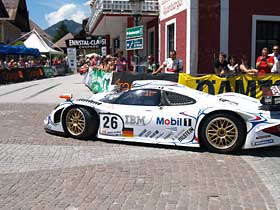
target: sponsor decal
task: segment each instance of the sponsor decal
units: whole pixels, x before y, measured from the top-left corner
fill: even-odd
[[[163,136],[165,134],[163,133],[159,134],[155,139],[157,139]]]
[[[181,126],[191,126],[192,124],[191,119],[189,118],[175,118],[175,119],[171,117],[170,119],[168,118],[163,118],[157,117],[156,122],[157,125],[164,125]]]
[[[265,136],[260,136],[256,137],[256,139],[260,139],[269,138],[272,136],[270,135],[263,135]]]
[[[149,131],[145,134],[145,137],[147,137],[153,132]]]
[[[177,139],[180,141],[180,142],[187,138],[189,135],[193,133],[194,129],[192,127],[190,128],[183,133],[184,134]]]
[[[178,113],[185,116],[191,116],[189,115],[185,112],[180,112],[182,113]]]
[[[52,117],[48,116],[48,123],[46,124],[52,124],[51,118]]]
[[[177,132],[177,127],[173,127],[165,129],[168,130],[172,131]]]
[[[180,136],[185,132],[185,129],[183,129],[175,136],[175,140],[176,139]]]
[[[277,104],[280,104],[280,98],[279,97],[275,98],[277,97],[274,98],[274,102],[277,106]]]
[[[155,137],[159,132],[157,129],[156,131],[154,131],[152,135],[149,137],[151,138]]]
[[[258,146],[261,145],[274,143],[274,140],[272,139],[265,139],[267,140],[263,140],[255,142],[254,141],[254,146]]]
[[[168,133],[164,138],[164,139],[168,139],[170,137],[172,137],[170,136],[174,133],[172,132]]]
[[[231,101],[227,99],[221,98],[218,100],[222,102],[227,102],[232,105],[238,105],[238,103],[236,102]]]
[[[122,136],[125,137],[134,137],[134,132],[133,128],[124,128],[122,131]]]
[[[139,116],[129,115],[125,115],[125,124],[128,125],[140,126],[144,126],[148,124],[149,123],[145,122],[146,117],[144,116]]]
[[[100,105],[103,103],[96,101],[85,99],[78,99],[77,101],[83,102],[90,103],[94,105]]]
[[[144,130],[140,132],[139,137],[142,137],[147,131],[147,129],[144,129]]]
[[[106,129],[102,129],[100,133],[104,135],[113,136],[121,136],[122,134],[122,132],[120,131],[107,131]]]

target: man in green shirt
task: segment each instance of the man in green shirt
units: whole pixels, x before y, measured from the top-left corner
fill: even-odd
[[[146,71],[147,73],[151,73],[158,68],[157,67],[157,66],[154,62],[154,57],[151,55],[149,55],[147,59],[148,66],[147,64]]]

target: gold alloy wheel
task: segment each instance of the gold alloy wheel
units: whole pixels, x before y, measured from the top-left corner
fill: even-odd
[[[210,121],[206,129],[206,135],[209,143],[214,147],[218,149],[227,149],[234,145],[238,139],[238,129],[235,123],[229,119],[224,117],[220,117],[214,119]]]
[[[77,136],[83,133],[85,129],[85,117],[83,113],[80,109],[76,108],[74,108],[69,111],[68,112],[66,116],[66,125],[67,129],[70,133],[72,135]]]

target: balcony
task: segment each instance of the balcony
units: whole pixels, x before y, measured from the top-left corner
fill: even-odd
[[[91,33],[99,18],[102,14],[120,14],[131,15],[135,14],[135,8],[131,2],[127,0],[96,0],[93,5],[91,9],[91,15],[89,18],[88,23],[86,29],[89,33]],[[158,0],[146,0],[139,4],[139,6],[138,10],[141,11],[141,14],[150,15],[158,15],[159,11]]]

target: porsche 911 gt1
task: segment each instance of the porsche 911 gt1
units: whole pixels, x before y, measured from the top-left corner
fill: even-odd
[[[197,147],[204,146],[210,151],[220,153],[231,153],[241,148],[245,149],[276,145],[280,145],[280,112],[267,109],[259,100],[237,93],[225,93],[217,95],[210,95],[170,81],[152,80],[144,80],[140,81],[134,81],[132,89],[122,92],[114,91],[95,94],[89,99],[73,99],[71,95],[61,95],[66,100],[57,106],[44,121],[45,130],[50,133],[60,134],[74,138],[81,139],[93,139],[97,138],[101,139],[170,145]]]

